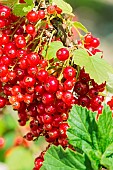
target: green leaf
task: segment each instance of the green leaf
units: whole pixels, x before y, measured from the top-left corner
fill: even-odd
[[[6,162],[9,168],[9,170],[16,170],[14,169],[19,170],[30,170],[32,169],[34,165],[33,164],[33,157],[28,149],[26,149],[23,147],[17,147],[13,149],[12,150],[8,156],[6,158]]]
[[[113,142],[113,125],[112,112],[109,107],[110,106],[105,105],[102,113],[99,117],[97,124],[98,124],[98,139],[99,147],[102,153],[104,153],[104,152],[109,145],[110,144]]]
[[[104,83],[102,82],[108,81],[109,77],[109,73],[113,73],[113,69],[104,59],[100,58],[101,54],[102,53],[97,53],[96,55],[90,56],[89,55],[84,49],[78,49],[74,51],[73,59],[75,64],[79,65],[80,67],[84,67],[85,71],[89,74],[91,78],[95,80],[95,82],[97,82],[99,84]]]
[[[23,10],[25,13],[31,11],[33,9],[34,5],[34,4],[31,5],[23,8]]]
[[[113,74],[109,74],[109,79],[106,83],[106,90],[111,93],[113,93]]]
[[[61,146],[55,147],[57,146],[51,146],[49,150],[46,153],[44,157],[44,162],[42,167],[41,170],[86,170],[85,164],[85,160],[82,154],[80,154],[69,149],[67,148],[65,151]]]
[[[86,33],[88,33],[88,31],[86,27],[79,22],[76,21],[71,24],[76,28],[80,29]]]
[[[73,15],[72,12],[73,11],[71,6],[69,5],[71,4],[69,4],[63,0],[52,0],[52,2],[56,4],[58,7],[62,9],[62,13],[69,14],[69,15]]]
[[[26,3],[16,3],[13,7],[13,13],[17,16],[21,16],[19,17],[25,16],[28,12],[32,10],[34,6],[33,0],[25,0]]]
[[[33,0],[24,0],[28,5],[32,5],[33,4]]]
[[[90,161],[91,167],[95,169],[96,170],[98,170],[98,167],[100,162],[101,154],[99,150],[98,149],[97,133],[95,132],[99,129],[97,129],[97,124],[95,120],[96,113],[94,113],[90,111],[85,108],[81,107],[83,106],[74,105],[71,110],[68,120],[68,123],[70,127],[67,132],[69,143],[75,147],[75,149],[81,149],[86,155],[89,161]]]
[[[25,11],[23,10],[26,6],[27,8],[27,4],[23,4],[25,3],[21,4],[15,4],[13,8],[13,13],[17,16],[21,16],[19,17],[25,16],[27,12],[23,12]]]
[[[78,147],[83,150],[85,149],[83,148],[89,148],[89,149],[91,148],[92,140],[90,132],[91,130],[91,122],[93,122],[95,118],[95,112],[94,114],[90,111],[85,108],[81,107],[83,106],[74,105],[71,110],[70,115],[68,121],[68,123],[70,127],[68,130],[67,134],[69,139],[69,143],[76,147]]]
[[[101,161],[101,165],[102,165],[110,170],[113,170],[113,143],[109,145],[106,149],[103,155],[102,156]]]
[[[47,50],[47,54],[46,58],[49,60],[51,60],[53,57],[55,60],[56,56],[56,53],[59,49],[63,47],[63,46],[62,42],[58,41],[55,41],[51,42]]]

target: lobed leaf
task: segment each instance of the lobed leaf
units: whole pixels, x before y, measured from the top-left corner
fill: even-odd
[[[88,31],[86,27],[79,22],[76,21],[72,23],[73,27],[80,29],[86,33],[88,33]]]
[[[101,165],[102,165],[110,170],[113,170],[113,143],[111,143],[106,149],[103,155],[102,156],[101,161]]]
[[[85,71],[90,75],[91,79],[93,79],[99,84],[104,83],[102,82],[108,81],[109,77],[110,72],[111,73],[113,74],[113,69],[104,59],[100,58],[101,54],[102,53],[97,53],[96,55],[90,56],[89,55],[84,49],[78,49],[74,51],[74,56],[73,54],[74,59],[74,63],[80,66],[80,67],[84,67]]]
[[[98,133],[98,140],[99,148],[103,154],[104,152],[109,145],[110,144],[113,142],[113,125],[112,112],[109,107],[110,106],[105,105],[102,113],[99,117],[97,124],[98,126],[98,130],[97,135]]]
[[[41,170],[86,170],[85,164],[85,160],[83,155],[73,151],[68,148],[65,151],[61,146],[55,147],[57,146],[51,146],[49,150],[46,153],[44,157],[44,162],[42,168],[41,166]],[[91,169],[86,169],[89,170]]]

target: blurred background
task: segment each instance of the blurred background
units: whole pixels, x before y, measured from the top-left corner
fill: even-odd
[[[21,137],[25,135],[27,131],[27,127],[22,128],[18,126],[17,117],[17,113],[16,113],[10,108],[5,108],[4,110],[0,110],[0,163],[0,170],[32,170],[35,157],[43,150],[46,148],[47,144],[44,140],[45,139],[41,138],[37,141],[33,142],[28,142],[24,139]],[[65,0],[72,5],[73,9],[78,21],[82,23],[88,30],[90,32],[95,36],[99,38],[100,38],[101,45],[100,46],[100,50],[102,50],[104,55],[104,59],[108,61],[113,67],[113,0]]]
[[[100,44],[100,49],[103,50],[104,58],[106,60],[113,66],[113,0],[66,0],[67,2],[71,4],[74,10],[75,15],[78,17],[78,21],[79,21],[87,28],[90,33],[91,31],[93,35],[99,38],[100,38],[101,46]]]

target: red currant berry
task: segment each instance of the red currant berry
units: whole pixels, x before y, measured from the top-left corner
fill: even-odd
[[[60,61],[64,61],[68,59],[69,57],[69,51],[65,48],[61,48],[57,51],[56,55],[57,57]]]

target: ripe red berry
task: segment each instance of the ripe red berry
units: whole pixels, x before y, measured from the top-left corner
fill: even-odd
[[[34,11],[29,11],[31,12],[28,12],[27,16],[26,16],[29,21],[32,22],[37,22],[39,20],[38,13]]]
[[[58,82],[57,78],[56,78],[53,76],[48,76],[45,82],[44,86],[47,92],[48,91],[52,93],[56,92],[57,91],[59,86],[59,82]]]
[[[22,35],[18,35],[15,39],[16,46],[19,48],[24,48],[26,45],[26,41],[24,36]]]
[[[26,27],[26,31],[27,33],[32,35],[33,34],[35,33],[35,28],[33,24],[28,24]]]
[[[72,67],[70,66],[66,66],[68,67],[64,68],[63,73],[63,75],[65,79],[70,79],[74,78],[76,74],[76,70]]]
[[[1,19],[5,19],[9,17],[11,13],[11,11],[9,7],[1,5],[0,8],[0,17]]]
[[[61,48],[57,51],[56,55],[57,57],[60,61],[64,61],[68,59],[69,57],[69,51],[65,48]]]
[[[44,19],[45,17],[45,11],[44,10],[40,10],[39,9],[38,14],[39,19]]]
[[[0,108],[3,108],[6,104],[6,99],[4,97],[0,96]]]
[[[87,92],[88,94],[89,88],[88,84],[78,81],[77,81],[74,87],[74,90],[77,94],[82,96],[86,94]]]

